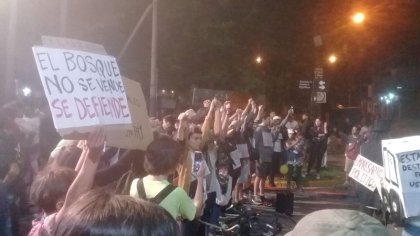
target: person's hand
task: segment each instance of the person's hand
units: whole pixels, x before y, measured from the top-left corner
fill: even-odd
[[[257,105],[255,101],[252,101],[251,105],[252,109],[252,112],[256,112],[257,110]]]
[[[196,114],[196,113],[193,109],[189,109],[183,113],[186,115],[187,119],[191,120]]]
[[[253,101],[252,97],[251,99],[250,97],[248,100],[248,105],[252,105]]]
[[[264,105],[260,105],[258,108],[260,112],[261,111],[264,109]]]
[[[211,101],[210,106],[208,111],[208,115],[212,115],[215,110],[217,101],[217,98],[215,98]]]
[[[205,174],[205,163],[203,160],[200,165],[200,167],[196,174],[198,180],[199,179],[203,179]]]
[[[85,147],[86,147],[90,154],[89,157],[92,158],[96,158],[100,156],[100,155],[103,151],[105,139],[104,129],[102,128],[95,128],[91,133],[90,131],[88,138],[85,143]]]
[[[203,107],[205,108],[209,108],[211,103],[211,101],[209,100],[205,100],[203,103]]]
[[[215,108],[218,109],[220,109],[222,106],[221,102],[218,100],[216,100],[215,104]]]

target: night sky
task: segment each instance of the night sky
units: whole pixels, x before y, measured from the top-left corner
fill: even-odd
[[[377,94],[402,83],[407,88],[418,88],[419,84],[420,30],[420,2],[412,0],[383,0],[361,1],[335,0],[244,0],[238,1],[230,0],[159,0],[158,72],[160,88],[173,89],[186,97],[191,87],[248,91],[253,94],[265,94],[274,106],[307,101],[297,88],[298,80],[312,80],[315,62],[324,66],[326,79],[331,81],[329,96],[333,105],[345,102],[349,93],[356,98],[363,98],[366,86],[375,82]],[[73,38],[103,44],[109,54],[117,56],[141,15],[151,1],[134,0],[114,1],[90,0],[68,0],[65,37]],[[13,77],[28,85],[41,88],[32,54],[31,47],[40,44],[42,35],[60,36],[60,0],[18,0],[15,32],[16,30],[15,48],[12,59],[14,63]],[[147,97],[150,74],[150,53],[151,19],[149,15],[119,63],[122,74],[140,82]],[[0,56],[0,75],[4,82],[9,33],[10,5],[11,0],[0,1]],[[349,17],[357,11],[366,13],[366,21],[361,25],[354,25]],[[329,53],[335,53],[339,59],[335,65],[329,65],[326,59]],[[314,35],[321,35],[324,44],[316,49],[313,43]],[[257,66],[254,60],[259,54],[264,62]]]

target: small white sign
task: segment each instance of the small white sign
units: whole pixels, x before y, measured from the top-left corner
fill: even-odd
[[[358,155],[351,170],[349,174],[349,176],[367,188],[373,192],[378,185],[378,184],[384,176],[384,168],[362,156],[363,155]]]

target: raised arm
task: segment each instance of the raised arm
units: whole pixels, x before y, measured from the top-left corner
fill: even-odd
[[[224,111],[224,115],[222,121],[223,121],[222,125],[221,136],[222,138],[226,136],[227,134],[229,124],[230,124],[228,115],[228,111],[226,105],[227,107],[227,103],[226,101],[223,107]]]
[[[261,104],[258,108],[258,112],[257,116],[255,120],[255,122],[259,122],[261,121],[264,110],[264,106],[262,105]]]
[[[287,114],[285,118],[284,118],[280,124],[280,127],[284,127],[287,122],[288,118],[290,117],[293,112],[293,110],[291,109],[289,109]]]
[[[250,99],[249,97],[248,102],[246,106],[241,115],[241,119],[245,119],[243,118],[251,111],[252,105],[252,101],[253,101],[251,97]]]
[[[96,169],[98,165],[100,157],[102,153],[105,137],[102,129],[99,129],[89,134],[89,137],[84,146],[81,158],[85,157],[82,166],[75,179],[69,188],[66,197],[63,207],[59,211],[56,216],[56,220],[59,221],[63,215],[74,202],[83,194],[90,190],[92,186]]]
[[[179,123],[177,131],[176,136],[177,141],[184,141],[186,134],[187,136],[188,122],[186,116],[184,113],[181,113],[178,117]]]
[[[224,115],[224,111],[223,107],[220,102],[221,101],[217,101],[216,104],[215,109],[214,124],[213,128],[214,134],[218,136],[221,134],[222,130],[223,119]]]
[[[210,106],[208,113],[205,118],[204,122],[201,128],[202,134],[202,146],[204,146],[207,142],[209,138],[210,126],[211,122],[212,123],[215,112],[216,107],[216,103],[218,102],[216,98],[214,98],[211,103]]]
[[[203,202],[204,186],[203,184],[205,172],[204,161],[202,161],[202,162],[199,169],[197,173],[197,185],[195,195],[193,201],[194,205],[196,208],[196,218],[200,217],[202,213],[203,206]]]

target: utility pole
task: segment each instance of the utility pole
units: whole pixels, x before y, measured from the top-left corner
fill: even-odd
[[[61,1],[60,12],[60,31],[59,35],[64,38],[66,36],[67,32],[67,25],[68,7],[68,0],[63,0]]]
[[[143,13],[136,25],[135,27],[126,41],[123,47],[118,55],[117,60],[119,61],[123,56],[131,43],[133,39],[140,27],[143,23],[146,17],[151,10],[152,8],[152,4],[149,4],[145,11]]]
[[[7,35],[6,50],[6,60],[5,77],[6,83],[4,87],[4,91],[3,95],[6,102],[12,96],[12,92],[14,92],[17,88],[13,89],[14,81],[16,79],[14,74],[16,53],[16,38],[17,18],[17,14],[18,0],[14,0],[12,1],[8,1],[10,5],[9,8],[9,19]]]
[[[153,0],[152,26],[151,52],[151,70],[150,91],[150,95],[149,100],[150,98],[149,116],[153,116],[157,115],[157,92],[158,84],[157,63],[157,37],[158,27],[157,16],[158,4],[158,0]]]

